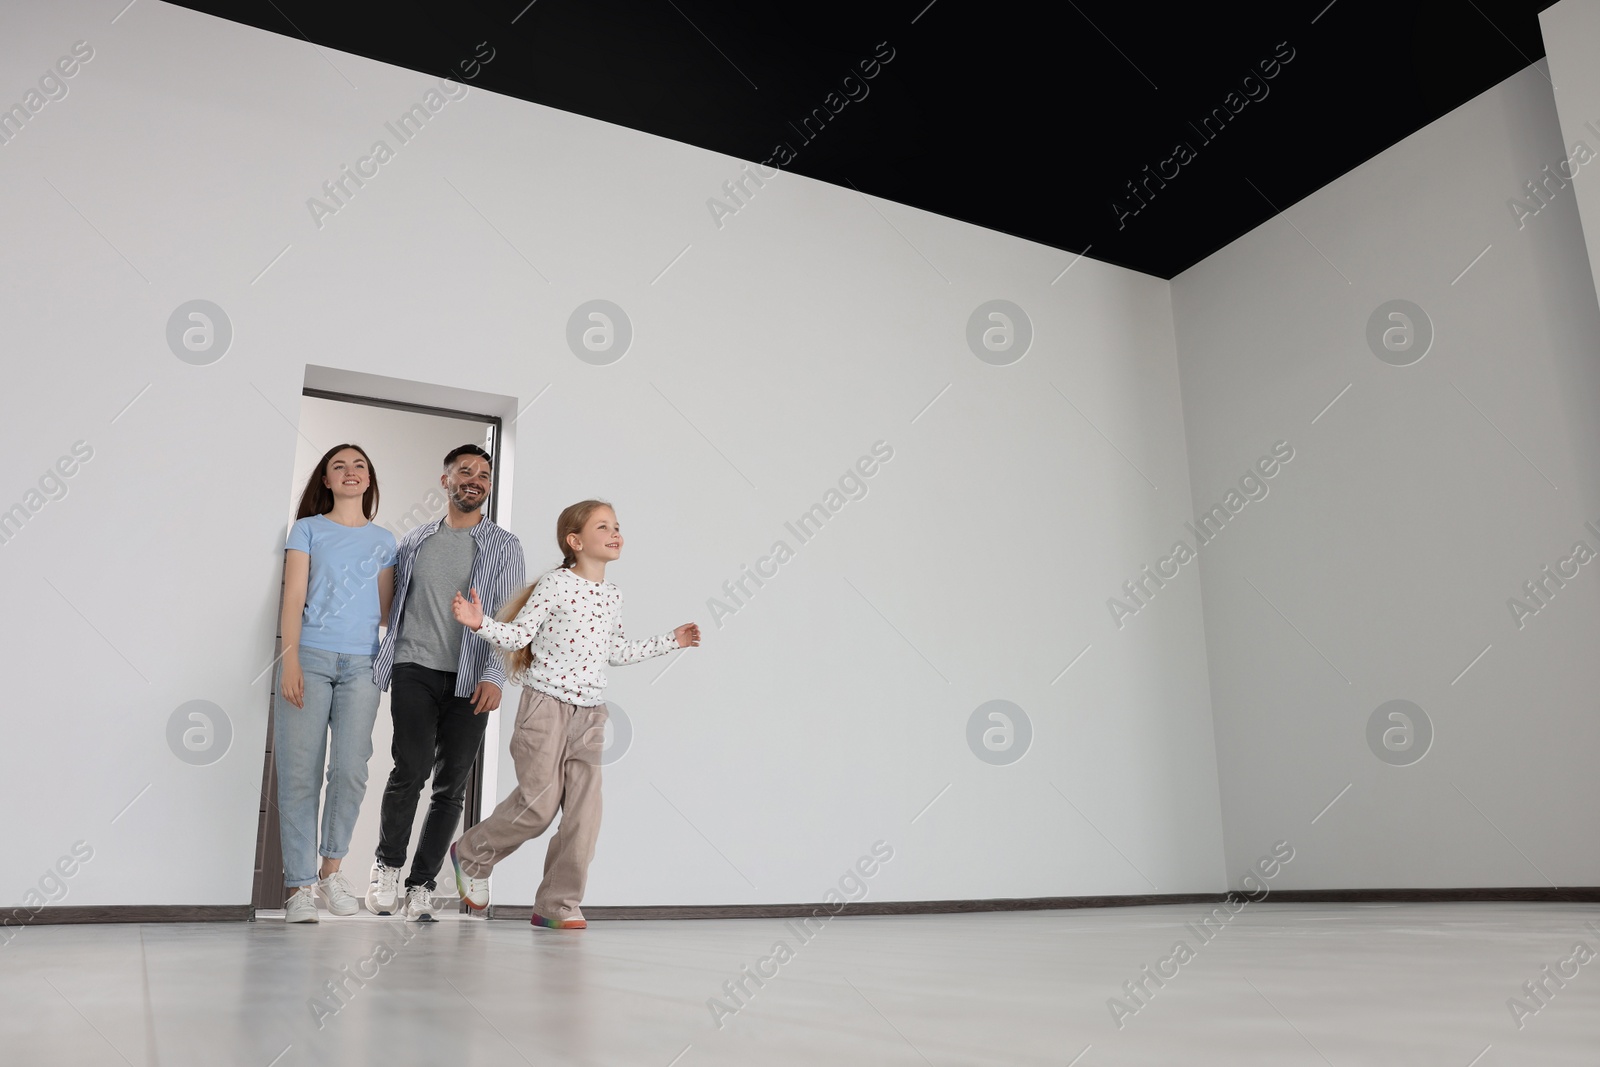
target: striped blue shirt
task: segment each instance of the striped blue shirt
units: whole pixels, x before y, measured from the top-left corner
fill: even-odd
[[[478,591],[485,615],[493,616],[525,583],[524,553],[517,537],[485,517],[470,529],[477,549],[468,582]],[[399,624],[403,617],[405,599],[419,545],[445,521],[442,517],[413,529],[398,543],[395,560],[394,593],[386,630],[373,665],[373,679],[381,691],[387,691],[390,683]],[[469,631],[463,634],[456,674],[455,696],[470,697],[481,680],[505,689],[504,664],[499,654],[488,642]]]

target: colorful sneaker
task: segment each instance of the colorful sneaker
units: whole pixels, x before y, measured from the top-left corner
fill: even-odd
[[[340,916],[354,915],[359,909],[359,905],[341,871],[335,871],[328,876],[319,880],[318,887],[326,902],[330,914]]]
[[[316,903],[316,887],[312,885],[297,887],[288,898],[285,905],[285,922],[290,923],[317,923],[319,919]]]
[[[565,919],[548,918],[536,912],[532,914],[530,922],[533,926],[554,929],[573,930],[586,929],[587,924],[580,910],[575,908],[571,916]]]
[[[400,914],[406,921],[421,922],[433,922],[437,921],[434,917],[435,905],[431,897],[431,893],[426,885],[408,886],[405,903],[400,910]]]
[[[400,869],[387,867],[379,861],[372,868],[371,880],[364,900],[369,911],[378,915],[388,915],[394,913],[399,902],[399,879],[401,875]]]
[[[472,909],[483,910],[489,902],[489,880],[485,878],[477,878],[466,875],[457,856],[457,844],[453,843],[450,848],[450,857],[455,873],[456,882],[461,899]]]

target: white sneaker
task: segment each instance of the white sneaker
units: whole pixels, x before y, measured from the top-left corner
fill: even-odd
[[[355,914],[359,909],[359,905],[341,871],[335,871],[328,876],[319,880],[318,887],[321,891],[326,902],[330,914],[341,916]]]
[[[286,923],[319,922],[315,896],[315,886],[308,885],[296,888],[285,903],[285,919]]]
[[[374,864],[368,891],[365,897],[366,906],[373,914],[386,915],[394,913],[398,904],[400,869],[387,867],[380,862]]]
[[[426,885],[410,886],[406,894],[406,900],[399,914],[407,921],[420,922],[436,922],[434,917],[435,905]]]

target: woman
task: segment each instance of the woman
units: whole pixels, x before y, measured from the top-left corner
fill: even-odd
[[[350,443],[329,449],[310,476],[286,542],[281,627],[283,648],[274,714],[274,747],[285,883],[290,892],[285,908],[287,922],[318,922],[316,893],[319,888],[332,915],[354,914],[359,904],[340,870],[365,792],[379,693],[372,676],[372,660],[378,649],[380,624],[388,615],[392,594],[396,542],[392,534],[371,522],[380,498],[376,475],[364,450]],[[319,827],[318,810],[325,760],[327,787]]]

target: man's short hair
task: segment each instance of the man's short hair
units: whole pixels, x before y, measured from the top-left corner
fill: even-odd
[[[470,454],[483,458],[492,470],[493,460],[489,453],[480,446],[473,444],[465,444],[454,449],[446,455],[443,465],[445,469],[451,468],[459,457]]]

